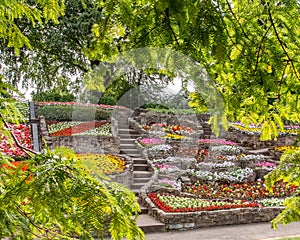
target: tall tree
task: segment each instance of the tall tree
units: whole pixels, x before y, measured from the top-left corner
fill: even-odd
[[[16,92],[15,88],[0,74],[0,130],[28,154],[28,160],[23,161],[18,167],[12,164],[14,160],[0,152],[0,218],[1,225],[0,238],[27,239],[92,239],[93,237],[104,238],[110,235],[115,239],[144,239],[144,234],[137,224],[136,220],[140,209],[133,192],[123,186],[111,182],[106,178],[100,175],[96,177],[78,162],[74,154],[70,150],[62,149],[48,150],[41,154],[21,146],[11,131],[7,120],[12,119],[17,123],[19,114],[14,105],[14,101],[11,97],[11,92]],[[63,14],[64,7],[63,2],[53,0],[19,1],[8,0],[0,3],[1,14],[0,19],[0,38],[3,47],[14,48],[16,58],[20,57],[24,47],[28,51],[32,50],[33,45],[26,34],[26,28],[21,28],[26,21],[38,28],[37,24],[47,23],[49,21],[57,22],[57,17]]]

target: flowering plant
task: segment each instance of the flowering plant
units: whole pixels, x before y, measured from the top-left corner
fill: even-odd
[[[243,124],[239,123],[230,123],[229,126],[231,128],[239,131],[246,134],[251,135],[256,134],[260,134],[261,132],[261,126],[259,125],[250,124],[248,127]],[[295,135],[299,134],[300,128],[298,125],[294,125],[296,126],[284,126],[284,129],[282,129],[277,133],[280,135]]]
[[[266,160],[266,156],[261,154],[255,155],[251,155],[253,154],[247,155],[243,154],[239,156],[238,155],[238,160],[241,161],[262,161]]]
[[[154,163],[165,163],[180,162],[178,161],[183,162],[195,162],[195,158],[190,158],[178,157],[170,156],[170,157],[158,159],[154,159],[153,162]]]
[[[204,200],[197,198],[193,198],[177,196],[166,194],[149,193],[148,196],[155,205],[165,212],[184,212],[207,211],[211,211],[216,210],[227,209],[252,207],[260,207],[257,203],[240,200],[213,200],[215,201],[208,200]]]
[[[258,162],[257,161],[256,166],[264,168],[268,168],[275,169],[276,168],[276,164],[271,162],[263,161],[265,162]]]
[[[265,207],[283,206],[284,199],[272,198],[270,199],[263,199],[259,201],[260,204]]]
[[[229,161],[225,161],[221,163],[205,162],[201,162],[196,164],[196,166],[201,167],[199,166],[204,166],[209,167],[213,169],[218,168],[222,168],[233,167],[236,165],[233,162]]]
[[[182,126],[174,125],[175,126],[170,126],[170,128],[169,128],[172,133],[182,135],[190,135],[195,132],[192,128],[186,126]]]
[[[294,185],[289,185],[281,181],[274,184],[273,191],[271,192],[267,190],[264,181],[258,180],[253,182],[239,183],[207,184],[203,184],[199,182],[192,185],[183,185],[183,192],[186,192],[197,195],[198,197],[212,199],[216,198],[221,199],[225,198],[244,199],[248,200],[261,199],[275,197],[285,197],[290,196],[293,194],[298,194],[299,196],[300,191],[299,187]]]
[[[171,188],[175,189],[180,191],[181,189],[181,182],[179,181],[172,180],[165,178],[163,179],[158,179],[157,183],[162,186],[164,187]]]
[[[143,146],[146,147],[151,147],[149,146],[164,144],[165,142],[166,141],[159,138],[141,138],[143,139],[139,139],[138,142],[139,143]]]
[[[161,138],[168,139],[178,140],[183,139],[187,137],[182,135],[177,134],[167,133],[166,135]]]
[[[273,148],[275,149],[273,150],[280,152],[285,152],[287,150],[300,150],[300,146],[278,146]]]
[[[150,148],[149,149],[150,153],[152,150],[152,152],[167,151],[171,150],[172,148],[173,147],[167,144],[163,144],[161,145],[157,145],[153,146]]]
[[[226,145],[237,146],[237,143],[230,141],[229,141],[225,139],[198,139],[197,142],[201,144],[219,145]]]
[[[213,146],[211,147],[211,151],[209,151],[213,153],[216,152],[222,154],[233,154],[240,155],[243,151],[244,150],[240,147],[236,146],[220,145],[218,146]]]
[[[169,173],[181,171],[180,170],[177,166],[175,166],[167,164],[160,164],[156,163],[155,165],[154,163],[154,166],[159,172],[160,173],[166,174]]]
[[[249,168],[243,168],[245,169],[240,168],[236,168],[225,172],[217,172],[203,171],[199,171],[192,169],[187,170],[188,174],[208,182],[215,182],[219,181],[226,182],[234,182],[239,183],[247,181],[253,174],[253,169]]]
[[[120,173],[124,171],[126,163],[124,160],[116,156],[107,154],[78,154],[77,156],[79,160],[80,160],[92,171],[101,173],[105,174],[109,174]]]

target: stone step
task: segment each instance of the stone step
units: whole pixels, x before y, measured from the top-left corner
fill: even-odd
[[[140,152],[136,149],[121,148],[120,149],[121,151],[129,154],[140,154]]]
[[[148,165],[146,164],[134,164],[133,166],[133,170],[136,171],[147,171],[148,169]]]
[[[132,158],[133,163],[136,164],[147,164],[147,160],[143,158]]]
[[[265,148],[261,149],[253,150],[249,151],[249,154],[253,154],[257,155],[255,154],[269,155],[269,148]]]
[[[122,134],[118,133],[119,138],[122,139],[136,139],[141,136],[137,134]]]
[[[147,182],[151,179],[149,178],[134,178],[133,180],[133,184],[136,183],[145,183],[143,184],[149,183]]]
[[[141,178],[150,179],[153,174],[153,172],[145,171],[134,171],[133,173],[133,177],[134,179],[138,178],[136,179]]]
[[[136,135],[139,133],[137,131],[129,129],[118,129],[118,134],[126,134],[130,135],[135,134]]]
[[[120,146],[121,149],[137,149],[136,146],[136,144],[131,142],[132,143],[126,143],[128,144],[121,143]]]
[[[129,129],[129,125],[127,121],[127,123],[125,122],[123,123],[119,123],[118,125],[118,129]]]
[[[126,143],[128,144],[121,143],[120,146],[120,148],[131,149],[136,149],[136,144],[132,143]]]
[[[166,230],[164,224],[154,219],[154,218],[147,214],[143,214],[141,215],[140,215],[137,221],[138,226],[143,230],[145,234],[160,232],[166,232]]]
[[[139,194],[140,189],[147,184],[145,183],[135,183],[131,184],[131,188],[130,186],[131,192],[132,190],[135,194]]]
[[[129,153],[127,154],[131,157],[138,158],[144,157],[139,153],[140,154]]]
[[[131,138],[127,138],[129,137],[125,138],[120,138],[120,144],[133,144],[136,140],[137,139]]]
[[[148,212],[148,208],[144,207],[145,206],[140,205],[141,212],[139,213],[140,215],[144,214],[148,214],[149,210]]]

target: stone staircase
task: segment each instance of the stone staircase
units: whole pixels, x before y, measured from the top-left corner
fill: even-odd
[[[135,141],[139,136],[137,132],[129,128],[128,119],[124,118],[118,120],[118,135],[120,139],[120,153],[123,155],[127,155],[131,157],[133,161],[133,182],[131,186],[131,190],[138,196],[140,188],[144,186],[150,179],[153,173],[148,170],[147,160],[145,159],[139,151],[136,146]],[[137,222],[139,227],[146,233],[162,232],[166,231],[164,224],[156,220],[149,215],[148,214],[148,209],[140,204],[141,212]]]

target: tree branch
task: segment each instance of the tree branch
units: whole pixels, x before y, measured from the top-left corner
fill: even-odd
[[[287,64],[286,64],[284,69],[282,73],[282,76],[279,83],[279,89],[277,98],[280,102],[281,96],[281,90],[284,77],[285,73],[285,71],[289,63],[288,61]]]
[[[169,13],[168,15],[165,11],[164,14],[167,19],[167,23],[170,29],[175,40],[178,47],[180,46],[178,39],[172,27],[171,22],[169,17]]]
[[[261,54],[260,53],[262,46],[263,43],[265,38],[266,38],[267,33],[268,33],[272,26],[272,24],[271,24],[266,31],[263,36],[258,49],[257,54],[256,61],[255,70],[257,70],[259,62],[259,58]]]
[[[284,53],[288,59],[288,62],[290,62],[297,79],[300,80],[293,62],[293,60],[289,55],[287,51],[285,46],[284,46],[283,42],[280,37],[273,20],[272,15],[270,9],[270,5],[271,4],[267,3],[268,7],[268,12],[271,23],[272,28],[273,27],[277,40],[278,40],[281,47]]]
[[[243,33],[243,34],[247,40],[248,39],[250,41],[251,41],[249,37],[248,36],[239,22],[239,21],[236,16],[232,9],[232,8],[229,2],[227,1],[229,0],[226,0],[226,2],[230,11],[237,23],[241,29]]]

